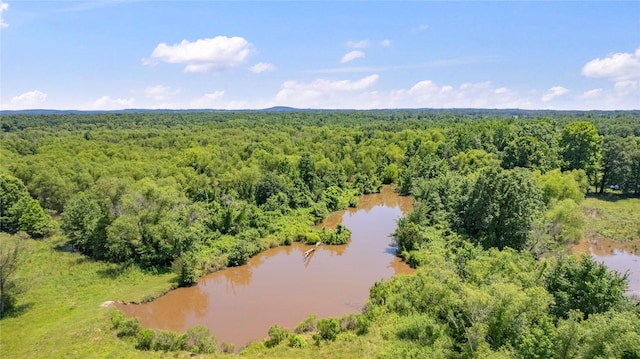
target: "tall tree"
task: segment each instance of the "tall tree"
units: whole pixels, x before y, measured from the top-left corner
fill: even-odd
[[[503,170],[499,168],[489,168],[481,172],[467,199],[464,203],[461,216],[463,227],[486,247],[525,249],[533,223],[543,208],[542,195],[541,191],[533,179],[530,170],[519,168],[511,170]]]
[[[591,122],[572,122],[565,127],[561,135],[560,144],[561,152],[564,162],[563,170],[583,169],[595,185],[596,174],[600,163],[602,145],[602,138],[599,136],[597,128]]]

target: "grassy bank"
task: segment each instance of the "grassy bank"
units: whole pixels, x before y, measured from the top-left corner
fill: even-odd
[[[587,235],[592,239],[606,239],[618,242],[625,242],[629,241],[640,240],[640,221],[638,221],[638,213],[640,213],[640,198],[631,198],[612,195],[590,196],[582,203],[583,211],[587,217]]]
[[[140,357],[141,352],[137,351],[131,343],[117,338],[111,329],[110,316],[113,309],[100,306],[107,300],[139,301],[162,294],[173,286],[174,274],[148,275],[135,268],[122,269],[116,265],[93,261],[78,253],[63,252],[55,249],[60,243],[60,237],[42,241],[28,240],[26,259],[18,271],[17,280],[22,290],[17,299],[18,310],[0,321],[0,355],[3,359],[14,358],[129,358]],[[162,357],[162,353],[149,352],[144,354],[149,357]],[[0,240],[7,240],[7,234],[0,234]]]

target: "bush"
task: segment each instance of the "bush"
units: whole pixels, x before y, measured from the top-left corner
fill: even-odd
[[[151,350],[153,344],[155,340],[156,333],[155,330],[149,329],[143,329],[138,333],[137,337],[137,341],[138,343],[136,346],[137,349],[144,350]]]
[[[317,317],[314,313],[307,318],[296,326],[295,330],[295,333],[300,334],[307,332],[315,331],[316,329],[317,321]]]
[[[199,354],[214,353],[216,349],[217,340],[211,335],[209,329],[203,325],[197,325],[187,330],[186,335],[186,347],[188,351]]]
[[[367,318],[366,318],[361,314],[347,314],[341,318],[340,323],[341,321],[341,329],[344,331],[352,331],[359,335],[363,335],[367,333],[370,324]]]
[[[119,337],[136,336],[141,328],[138,318],[124,318],[119,324],[117,328],[117,336]]]
[[[268,331],[269,339],[264,343],[268,347],[272,347],[276,346],[282,342],[282,341],[288,337],[289,333],[287,329],[279,326],[280,325],[275,325],[270,327]]]
[[[337,318],[327,318],[319,321],[318,324],[318,333],[322,339],[327,340],[331,340],[331,341],[335,340],[337,336],[340,332],[340,324]]]
[[[234,352],[235,348],[235,345],[231,343],[223,342],[222,341],[221,348],[222,352],[225,353],[230,353]]]
[[[307,344],[305,339],[300,335],[297,334],[289,336],[289,341],[288,346],[294,348],[302,348],[306,347]]]

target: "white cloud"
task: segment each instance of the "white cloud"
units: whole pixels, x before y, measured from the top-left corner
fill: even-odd
[[[458,86],[446,85],[441,86],[430,80],[424,80],[417,83],[408,89],[393,90],[388,92],[369,92],[366,104],[372,108],[534,108],[530,100],[519,97],[517,93],[505,87],[496,88],[490,81],[474,83],[468,82]]]
[[[212,93],[207,93],[195,100],[190,103],[190,108],[201,109],[217,109],[226,108],[226,105],[221,101],[225,95],[225,91],[216,91]]]
[[[7,28],[9,25],[4,21],[2,17],[2,13],[8,9],[10,5],[2,1],[0,1],[0,28]]]
[[[191,42],[184,40],[180,44],[170,45],[163,43],[159,44],[152,52],[151,57],[155,58],[168,63],[186,64],[185,72],[202,72],[219,71],[236,67],[245,62],[252,51],[252,46],[248,41],[241,37],[234,37],[218,36],[214,38],[201,39]]]
[[[633,53],[614,53],[602,59],[597,58],[588,62],[582,69],[582,75],[594,78],[602,78],[614,82],[614,87],[619,95],[624,96],[636,91],[640,82],[640,47]]]
[[[135,102],[134,98],[127,99],[119,98],[112,98],[109,96],[104,96],[91,103],[81,107],[81,109],[90,110],[121,110],[129,108],[132,108]]]
[[[39,105],[45,101],[48,95],[38,90],[32,90],[19,95],[14,97],[10,100],[10,104],[15,108],[32,108]]]
[[[386,47],[391,46],[392,43],[391,40],[387,39],[383,40],[380,43],[381,46]]]
[[[590,90],[584,92],[582,96],[584,98],[594,98],[598,97],[603,93],[603,89],[602,88],[599,88]]]
[[[355,59],[365,57],[365,53],[361,51],[355,50],[350,52],[349,52],[342,57],[340,61],[340,63],[346,63],[355,60]]]
[[[364,40],[360,41],[349,41],[347,42],[347,46],[354,49],[363,49],[368,47],[369,45],[369,41],[367,40]]]
[[[551,88],[544,94],[543,95],[541,99],[544,102],[548,102],[567,93],[569,90],[563,87],[559,86],[555,86]]]
[[[375,84],[379,78],[379,75],[373,74],[355,81],[347,80],[334,80],[318,79],[308,83],[301,83],[294,81],[287,81],[281,85],[281,89],[276,96],[275,103],[279,105],[312,108],[341,108],[352,106],[344,102],[346,94],[364,90]]]
[[[144,93],[146,97],[150,98],[157,101],[165,100],[178,91],[171,91],[171,87],[160,85],[155,86],[151,86],[144,89]]]
[[[616,53],[602,59],[599,58],[592,60],[585,64],[582,70],[582,74],[588,77],[600,78],[604,78],[615,81],[636,80],[640,77],[640,47],[633,53]]]
[[[263,63],[261,62],[256,64],[249,68],[250,71],[257,74],[265,72],[270,72],[275,71],[276,67],[272,64],[268,63]]]

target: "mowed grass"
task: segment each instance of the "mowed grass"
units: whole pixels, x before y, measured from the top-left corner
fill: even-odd
[[[583,209],[587,218],[588,228],[588,235],[596,239],[606,239],[621,242],[640,240],[640,198],[630,198],[620,197],[613,195],[606,195],[602,196],[593,196],[586,199],[582,204]]]
[[[116,265],[93,261],[78,253],[63,252],[55,249],[60,242],[60,237],[42,241],[26,240],[27,254],[17,274],[17,281],[22,291],[17,297],[18,310],[0,321],[0,358],[116,358],[161,357],[167,354],[160,352],[143,352],[135,350],[134,344],[116,337],[110,323],[112,308],[100,307],[103,302],[111,300],[139,301],[161,294],[172,287],[174,275],[170,273],[157,275],[146,274],[135,268],[121,269]],[[8,236],[0,233],[0,240],[7,240]]]

